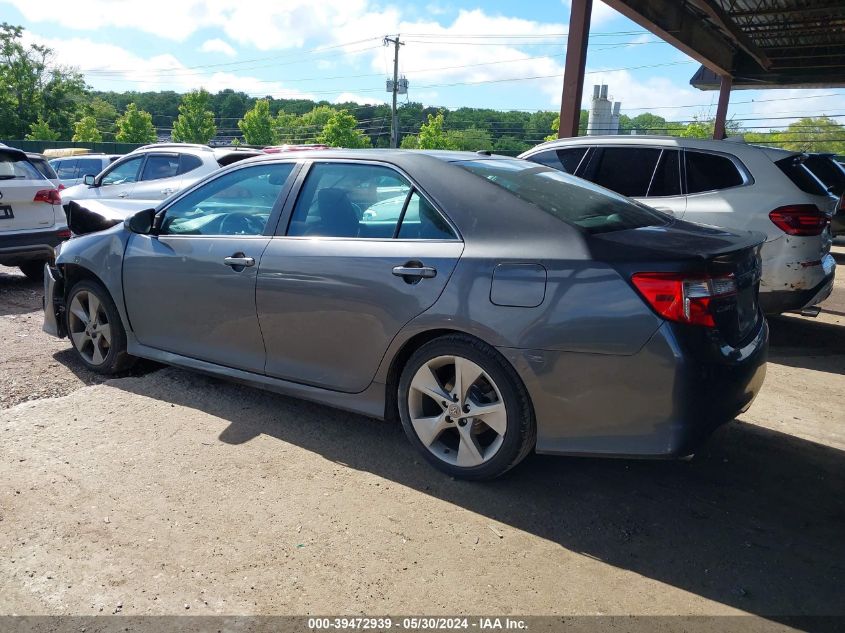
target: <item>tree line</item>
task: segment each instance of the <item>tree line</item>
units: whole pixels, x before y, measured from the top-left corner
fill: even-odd
[[[55,65],[53,51],[44,46],[22,43],[23,28],[3,23],[0,27],[0,138],[91,142],[110,141],[133,143],[149,143],[165,139],[198,143],[218,142],[264,146],[283,143],[296,144],[318,143],[352,148],[388,146],[391,111],[387,104],[333,103],[300,99],[257,98],[229,89],[212,94],[202,89],[183,94],[172,91],[144,92],[108,92],[91,90],[78,70]],[[503,111],[486,108],[440,109],[409,101],[398,108],[401,147],[468,150],[485,150],[514,155],[556,135],[559,119],[554,111]],[[744,134],[748,142],[764,142],[792,149],[845,153],[845,127],[829,117],[820,116],[796,120],[784,130],[757,131],[746,129],[737,121],[728,122],[729,134]],[[673,122],[648,112],[636,116],[620,115],[619,134],[662,134],[699,138],[712,138],[713,119],[699,118],[684,122]],[[579,131],[583,135],[587,127],[587,110],[582,110]]]

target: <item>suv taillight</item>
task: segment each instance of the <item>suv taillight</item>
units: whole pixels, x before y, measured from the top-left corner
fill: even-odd
[[[58,189],[44,189],[36,192],[33,201],[36,202],[43,202],[55,205],[61,205],[61,198]]]
[[[632,282],[651,307],[661,316],[671,321],[708,327],[715,327],[715,322],[709,305],[713,299],[732,295],[737,292],[736,282],[733,276],[690,275],[681,273],[642,272],[632,275]]]
[[[820,235],[830,223],[830,218],[819,210],[815,205],[810,204],[806,205],[791,205],[779,207],[769,213],[770,219],[776,226],[789,235],[798,236],[813,236]]]

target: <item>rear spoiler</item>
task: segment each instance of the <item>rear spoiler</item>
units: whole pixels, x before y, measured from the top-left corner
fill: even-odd
[[[2,146],[0,149],[0,156],[4,155],[13,158],[17,160],[28,160],[26,153],[21,150],[14,148],[6,146]]]

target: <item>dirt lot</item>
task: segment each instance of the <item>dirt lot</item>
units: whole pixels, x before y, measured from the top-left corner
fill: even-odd
[[[489,484],[470,484],[445,478],[418,460],[396,426],[169,368],[145,365],[128,377],[104,382],[75,363],[68,344],[41,334],[40,289],[9,269],[0,268],[0,365],[3,382],[0,404],[0,614],[282,614],[289,613],[758,614],[777,620],[785,614],[845,614],[845,380],[845,269],[840,269],[840,284],[819,318],[784,317],[772,320],[771,361],[765,389],[748,413],[722,429],[690,463],[533,457],[506,478]],[[845,263],[845,248],[836,248],[840,265]]]

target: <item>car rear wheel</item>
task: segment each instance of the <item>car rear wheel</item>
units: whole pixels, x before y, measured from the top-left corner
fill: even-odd
[[[29,279],[33,281],[43,282],[45,261],[35,261],[31,262],[28,262],[18,265],[23,274]]]
[[[92,371],[104,374],[115,374],[128,369],[138,360],[127,353],[126,335],[116,308],[109,294],[101,284],[92,280],[83,280],[74,285],[68,296],[66,313],[68,335],[79,358]]]
[[[439,469],[455,477],[476,480],[495,478],[519,463],[533,448],[536,440],[536,427],[529,398],[521,381],[512,367],[496,350],[476,339],[463,335],[449,335],[434,340],[422,346],[409,359],[400,377],[398,398],[400,415],[405,432],[411,442],[429,462]]]

